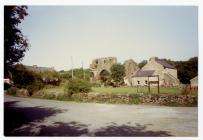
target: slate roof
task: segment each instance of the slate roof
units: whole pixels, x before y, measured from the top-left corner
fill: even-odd
[[[138,70],[133,77],[145,77],[152,76],[155,71],[153,70]]]
[[[165,68],[168,68],[175,69],[175,67],[169,64],[165,61],[160,59],[156,59],[155,61],[160,64]]]

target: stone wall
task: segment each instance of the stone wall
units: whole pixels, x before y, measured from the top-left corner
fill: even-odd
[[[157,58],[150,58],[150,59],[146,65],[141,69],[144,70],[155,70],[154,75],[159,75],[160,85],[170,85],[177,86],[179,83],[179,81],[177,77],[177,69],[165,68],[155,60]]]
[[[99,80],[100,76],[100,73],[104,70],[108,70],[106,71],[110,72],[110,69],[113,64],[117,63],[117,58],[115,57],[103,57],[105,58],[100,58],[94,59],[90,65],[91,72],[94,73],[91,75],[93,75],[92,79],[95,80]]]
[[[111,94],[100,94],[94,95],[96,94],[90,94],[80,93],[78,94],[74,94],[73,97],[74,98],[80,101],[84,102],[88,102],[107,103],[126,104],[153,104],[158,105],[177,106],[197,106],[197,102],[198,100],[197,96],[187,95],[169,95],[165,94],[161,95],[147,94],[136,94],[132,95],[128,94],[119,94],[121,95],[115,94],[117,95]]]
[[[133,75],[138,69],[139,68],[137,64],[133,59],[128,59],[130,60],[126,60],[124,63],[125,71],[126,77],[125,75],[124,81],[126,85],[130,86],[134,85],[132,83],[132,77]]]

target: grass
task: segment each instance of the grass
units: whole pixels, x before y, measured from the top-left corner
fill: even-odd
[[[148,87],[119,87],[115,88],[111,87],[93,87],[92,90],[92,92],[100,93],[105,94],[131,94],[144,93],[144,94],[148,93]],[[177,87],[169,87],[171,88],[164,87],[160,87],[160,93],[167,94],[181,94],[181,89]],[[154,94],[158,93],[157,87],[151,87],[151,93],[155,93]]]
[[[148,92],[148,87],[115,87],[117,88],[111,87],[92,87],[92,93],[110,94],[133,94],[142,93],[147,94]],[[50,94],[64,94],[64,87],[60,86],[56,87],[47,87],[41,90],[42,92]],[[177,87],[160,87],[160,93],[165,94],[181,94],[181,89]],[[157,94],[157,87],[151,87],[151,93],[153,94]]]
[[[60,94],[64,93],[64,88],[60,86],[56,86],[58,87],[46,87],[41,90],[43,92],[49,94],[54,94],[52,93],[56,94]]]

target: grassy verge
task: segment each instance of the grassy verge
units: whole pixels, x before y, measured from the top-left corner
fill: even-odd
[[[133,94],[142,93],[147,94],[148,92],[148,87],[119,87],[115,88],[111,87],[93,87],[92,90],[93,92],[105,94]],[[169,87],[171,88],[165,87],[160,87],[160,93],[167,94],[181,94],[181,89],[178,87]],[[151,93],[154,94],[158,93],[157,87],[151,87]]]
[[[177,87],[169,88],[165,88],[161,87],[160,90],[161,94],[159,96],[157,93],[157,88],[152,88],[151,90],[151,94],[148,94],[148,90],[147,87],[119,87],[115,88],[111,87],[94,87],[92,88],[92,92],[88,93],[77,93],[72,95],[65,92],[64,87],[65,86],[46,86],[46,87],[36,92],[37,93],[30,97],[33,98],[37,98],[55,100],[64,101],[85,102],[105,103],[122,104],[140,104],[144,103],[157,104],[169,106],[196,106],[197,104],[197,94],[195,94],[195,98],[191,97],[186,98],[185,99],[186,95],[181,95],[181,89]],[[10,89],[10,94],[13,95],[17,92],[16,91],[15,89]]]

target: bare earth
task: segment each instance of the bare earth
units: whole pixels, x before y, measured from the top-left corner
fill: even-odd
[[[197,136],[198,128],[198,111],[197,107],[171,107],[161,106],[139,105],[120,105],[108,104],[86,103],[81,103],[57,101],[49,100],[35,99],[14,97],[5,95],[4,104],[4,132],[5,136]]]

